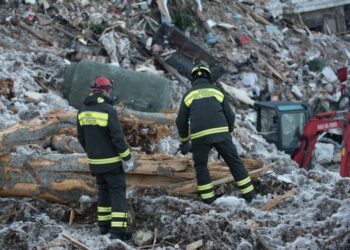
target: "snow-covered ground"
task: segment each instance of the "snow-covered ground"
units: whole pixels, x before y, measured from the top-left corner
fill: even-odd
[[[62,236],[66,234],[92,249],[136,249],[140,243],[146,249],[156,249],[185,249],[187,244],[203,239],[203,249],[350,249],[350,179],[338,177],[339,162],[335,162],[324,151],[319,154],[312,170],[306,171],[297,167],[290,157],[279,151],[272,145],[267,144],[256,132],[247,118],[243,117],[238,122],[242,128],[234,141],[241,155],[263,160],[265,164],[274,163],[273,169],[254,182],[258,196],[249,206],[240,197],[232,183],[219,186],[217,192],[223,195],[211,205],[202,204],[197,196],[181,197],[168,196],[155,189],[145,191],[129,190],[128,194],[131,219],[131,227],[138,239],[128,242],[112,241],[106,236],[99,235],[96,223],[95,198],[81,200],[79,204],[65,206],[32,199],[0,198],[0,249],[77,249]],[[1,33],[0,38],[13,45],[13,49],[0,47],[0,79],[9,78],[13,80],[15,97],[10,99],[0,95],[0,131],[20,121],[42,116],[55,109],[73,110],[62,97],[59,91],[65,69],[67,65],[54,48],[42,48],[34,41],[23,35],[18,41],[5,33]],[[173,136],[162,139],[158,147],[161,151],[170,153],[177,147],[178,139]],[[262,208],[273,199],[289,192],[290,196],[271,209]],[[185,89],[174,84],[177,102]],[[49,92],[45,93],[35,80],[39,79],[50,88]],[[74,222],[69,226],[70,209],[76,210]],[[137,240],[148,235],[148,240]],[[40,92],[39,96],[31,94]]]

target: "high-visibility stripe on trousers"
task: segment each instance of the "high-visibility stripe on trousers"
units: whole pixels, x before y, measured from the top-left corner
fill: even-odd
[[[200,185],[198,185],[197,188],[198,191],[201,196],[202,200],[210,199],[214,197],[215,197],[214,188],[212,183],[208,183],[210,184]]]
[[[236,185],[237,185],[239,189],[242,194],[246,194],[254,190],[254,188],[251,182],[251,178],[249,176],[241,180],[237,181],[236,180]]]
[[[111,227],[115,229],[124,228],[128,227],[127,226],[128,214],[125,212],[112,212],[112,218]]]
[[[107,172],[102,174],[96,174],[96,182],[98,186],[98,205],[97,209],[98,215],[98,223],[100,227],[111,227],[111,230],[118,230],[122,228],[125,229],[128,224],[127,222],[128,218],[127,209],[126,190],[125,173],[119,173]]]
[[[111,222],[112,216],[111,218],[112,207],[108,206],[109,207],[99,206],[97,208],[98,222],[101,224],[107,224]]]
[[[237,185],[239,188],[242,194],[246,194],[254,190],[250,177],[238,155],[237,150],[232,141],[230,137],[219,142],[211,143],[202,143],[194,141],[192,143],[192,147],[193,159],[196,172],[198,191],[200,192],[202,199],[210,196],[212,199],[212,190],[206,185],[211,185],[212,181],[207,167],[208,159],[208,155],[213,146],[216,149],[223,159],[228,166],[232,175],[236,181]],[[198,188],[201,187],[201,190]]]

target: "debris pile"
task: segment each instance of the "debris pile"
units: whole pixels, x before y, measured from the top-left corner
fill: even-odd
[[[310,172],[298,168],[290,157],[266,142],[256,131],[250,120],[250,108],[255,100],[288,100],[306,102],[314,113],[348,107],[347,62],[350,58],[347,42],[337,37],[313,32],[306,27],[275,19],[266,9],[263,1],[173,1],[105,1],[76,0],[72,1],[0,1],[0,59],[3,63],[0,74],[0,194],[38,197],[43,199],[22,199],[0,198],[0,249],[35,248],[132,249],[136,247],[154,249],[252,249],[297,248],[346,249],[350,244],[350,215],[348,208],[350,201],[350,181],[339,177],[335,158],[325,157],[323,152],[331,149],[323,144],[318,147],[317,163]],[[170,79],[172,110],[163,110],[157,113],[131,110],[123,101],[117,106],[126,137],[141,167],[128,176],[128,185],[149,188],[144,190],[130,188],[129,192],[130,224],[137,232],[132,242],[110,241],[107,236],[99,236],[96,226],[96,206],[94,180],[87,172],[86,159],[75,138],[75,110],[63,96],[63,80],[69,65],[86,60],[140,72],[146,72]],[[204,205],[193,192],[195,186],[193,164],[188,157],[172,156],[176,151],[178,144],[174,121],[181,96],[189,88],[188,71],[193,62],[205,62],[215,69],[217,83],[231,97],[231,103],[237,114],[234,142],[246,165],[254,161],[252,171],[257,170],[254,184],[259,197],[249,206],[240,198],[229,173],[214,151],[210,156],[213,179],[217,181],[216,192],[223,195],[212,205]],[[65,204],[47,203],[45,199]],[[165,190],[161,184],[167,184]]]

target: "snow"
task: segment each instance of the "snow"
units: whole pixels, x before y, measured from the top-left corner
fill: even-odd
[[[257,246],[274,249],[350,249],[350,234],[336,241],[327,241],[350,230],[350,178],[341,178],[338,173],[339,164],[328,165],[331,161],[329,152],[334,146],[318,144],[316,152],[317,164],[309,171],[297,168],[296,163],[291,160],[289,155],[277,150],[275,146],[267,143],[254,129],[250,120],[238,119],[241,128],[233,139],[240,155],[264,160],[264,164],[273,163],[272,170],[260,176],[259,182],[255,183],[258,194],[256,199],[249,205],[240,198],[236,188],[231,184],[222,185],[225,194],[210,205],[202,203],[197,196],[181,197],[169,196],[158,190],[138,191],[130,188],[127,193],[130,210],[133,214],[133,229],[153,232],[156,227],[158,231],[157,243],[162,242],[154,249],[173,249],[182,248],[187,244],[202,239],[205,245],[202,249],[253,249]],[[78,203],[70,207],[48,203],[35,199],[22,199],[0,198],[0,248],[3,249],[15,241],[17,248],[30,249],[72,249],[68,242],[62,239],[62,233],[67,234],[93,249],[135,249],[133,242],[112,241],[106,236],[99,235],[96,223],[96,197],[82,196]],[[0,131],[22,120],[26,120],[39,116],[44,116],[55,109],[74,110],[56,89],[45,93],[40,93],[43,100],[37,103],[29,103],[24,99],[27,91],[39,92],[43,91],[34,78],[42,78],[44,83],[59,89],[67,62],[56,54],[54,50],[39,48],[34,41],[22,45],[8,37],[4,36],[4,40],[17,46],[30,46],[32,52],[28,52],[23,48],[8,50],[0,48],[0,60],[2,64],[0,78],[13,78],[15,97],[10,100],[1,95],[0,100],[3,105],[0,111]],[[178,141],[174,134],[160,140],[157,146],[161,152],[174,154],[178,146]],[[260,209],[268,202],[293,188],[295,193],[275,207],[267,211]],[[173,80],[173,103],[178,104],[187,87]],[[15,147],[17,153],[29,155],[40,153],[36,147],[28,146]],[[70,209],[81,209],[83,213],[82,217],[77,213],[72,225],[68,224],[68,216]],[[217,157],[216,151],[211,151],[210,159]],[[322,39],[322,35],[315,35],[315,39]],[[299,49],[290,47],[289,51]]]

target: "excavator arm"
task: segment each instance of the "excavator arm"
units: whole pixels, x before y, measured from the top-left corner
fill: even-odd
[[[310,164],[313,152],[315,148],[315,144],[317,143],[318,136],[323,132],[329,131],[331,129],[343,129],[344,119],[340,119],[334,118],[338,115],[343,112],[332,111],[332,112],[321,113],[310,119],[305,125],[303,134],[300,138],[298,147],[292,155],[292,159],[297,162],[299,166],[305,169],[308,169]],[[348,111],[347,116],[348,122],[350,122],[350,116]],[[347,135],[350,140],[350,131],[348,131]],[[350,149],[346,152],[350,157]],[[349,160],[347,164],[350,164]]]
[[[340,176],[345,177],[350,177],[350,111],[346,113],[345,124],[343,136],[343,144],[341,156]]]

